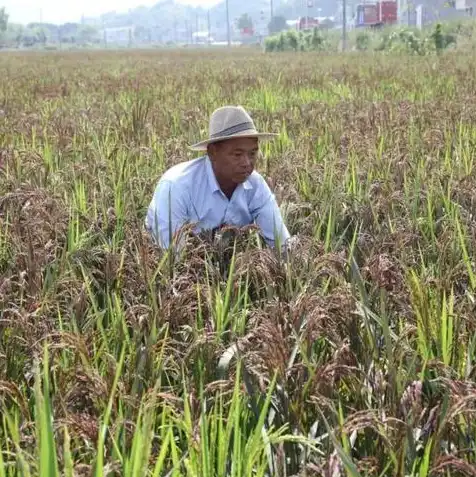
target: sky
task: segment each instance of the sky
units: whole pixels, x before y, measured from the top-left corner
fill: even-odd
[[[149,6],[156,4],[159,0],[80,0],[77,2],[65,0],[0,0],[0,7],[4,6],[9,16],[9,20],[13,23],[20,23],[39,22],[41,19],[43,22],[54,23],[76,22],[80,21],[82,13],[87,17],[98,16],[105,12],[116,10],[117,12],[126,11],[130,8],[134,8],[142,5]],[[210,6],[219,2],[219,0],[178,0],[179,2],[196,6]]]

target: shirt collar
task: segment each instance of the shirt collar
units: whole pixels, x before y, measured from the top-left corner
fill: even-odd
[[[208,156],[205,156],[206,166],[206,173],[209,185],[213,193],[217,191],[221,191],[220,187],[218,183],[212,167],[210,160]],[[253,187],[248,179],[238,186],[242,186],[246,190],[251,190]]]

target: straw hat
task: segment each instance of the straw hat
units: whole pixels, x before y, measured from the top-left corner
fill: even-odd
[[[225,140],[240,137],[254,137],[266,140],[278,136],[278,134],[272,133],[259,133],[256,129],[252,119],[242,106],[225,106],[217,109],[211,115],[209,126],[209,138],[191,146],[191,149],[197,151],[206,151],[208,145],[214,143]]]

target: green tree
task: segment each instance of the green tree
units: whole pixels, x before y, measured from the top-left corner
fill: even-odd
[[[35,25],[32,29],[33,34],[35,35],[36,41],[38,43],[42,43],[40,44],[46,45],[46,44],[48,37],[48,31],[45,27],[41,26],[37,26]]]
[[[286,18],[282,16],[274,16],[271,20],[268,26],[268,27],[270,34],[278,33],[286,29],[287,27]]]
[[[19,47],[23,41],[23,37],[25,30],[24,26],[20,24],[15,24],[9,23],[6,33],[6,42],[9,44],[13,44],[17,47]]]
[[[3,8],[0,8],[0,34],[2,34],[6,32],[7,31],[8,23],[8,19],[9,17],[7,13],[6,12],[5,7],[1,7]]]
[[[265,40],[265,51],[268,52],[280,51],[278,48],[278,41],[276,37],[267,37]]]
[[[60,41],[68,43],[75,43],[77,38],[79,34],[80,25],[76,23],[65,23],[59,27],[60,31],[59,33]]]
[[[238,20],[237,25],[240,30],[252,28],[253,26],[253,22],[251,17],[246,13],[240,16]]]
[[[286,35],[287,37],[287,42],[292,50],[296,51],[298,50],[299,42],[298,36],[295,31],[289,30]]]
[[[285,51],[286,49],[286,39],[284,34],[282,32],[279,36],[279,39],[277,45],[277,50],[280,51]]]
[[[358,33],[356,39],[356,46],[357,50],[362,51],[368,50],[370,43],[371,38],[368,32],[363,31]]]
[[[78,41],[84,44],[87,43],[92,43],[97,38],[99,34],[98,29],[93,26],[89,25],[80,26],[78,30]]]
[[[432,36],[434,42],[437,53],[440,53],[442,49],[443,51],[444,45],[444,36],[443,36],[441,23],[437,23],[434,31],[431,36]]]

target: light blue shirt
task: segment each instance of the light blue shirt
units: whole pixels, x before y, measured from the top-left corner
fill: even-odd
[[[167,249],[170,245],[170,238],[185,223],[195,224],[194,233],[215,228],[222,225],[243,226],[255,223],[260,228],[262,236],[271,247],[275,247],[275,239],[278,238],[280,245],[284,246],[290,235],[284,223],[275,197],[264,179],[258,172],[254,171],[244,183],[238,185],[230,199],[223,193],[218,184],[209,157],[205,156],[178,164],[166,171],[158,183],[149,206],[145,222],[146,228],[161,247]]]

